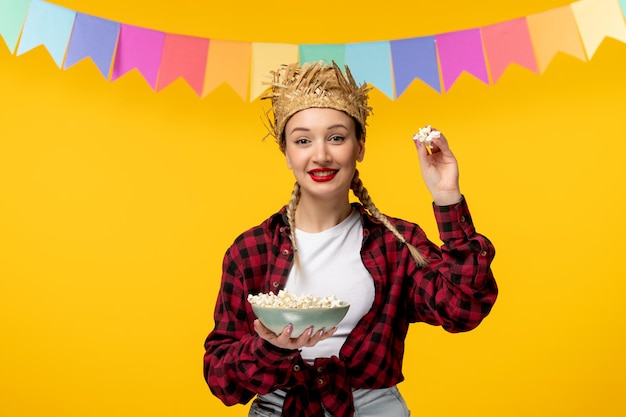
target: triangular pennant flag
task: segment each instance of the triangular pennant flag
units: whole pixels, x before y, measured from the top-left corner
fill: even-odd
[[[38,0],[32,0],[24,26],[16,55],[20,55],[31,50],[37,46],[44,45],[59,68],[61,68],[72,30],[76,12],[65,8]]]
[[[248,42],[225,41],[211,39],[208,54],[204,86],[203,96],[205,96],[214,90],[218,86],[225,82],[232,87],[235,92],[245,101],[248,95],[248,85],[250,77],[250,69],[252,44]]]
[[[528,16],[478,28],[423,37],[387,41],[340,44],[313,44],[257,43],[206,39],[163,32],[119,23],[80,13],[40,0],[0,0],[0,35],[11,52],[21,55],[39,46],[45,47],[59,67],[66,69],[88,56],[106,78],[110,72],[113,81],[135,68],[155,90],[161,90],[179,78],[183,78],[202,98],[226,81],[243,99],[254,100],[267,90],[270,82],[269,73],[283,64],[323,61],[349,67],[356,81],[360,83],[367,82],[392,99],[400,96],[417,77],[438,92],[448,91],[464,71],[487,84],[498,81],[509,65],[514,63],[536,72],[543,72],[557,53],[563,52],[584,61],[591,58],[606,36],[626,43],[626,0],[579,0],[569,5]]]
[[[300,45],[299,52],[300,65],[308,62],[313,62],[324,61],[329,64],[330,64],[334,61],[339,67],[343,69],[345,62],[345,45],[341,44],[306,44]]]
[[[605,37],[611,37],[626,43],[626,23],[619,4],[616,0],[585,0],[576,2],[571,5],[588,58],[591,59],[599,46]]]
[[[586,60],[583,46],[581,42],[573,12],[570,6],[564,6],[551,10],[531,15],[526,18],[538,66],[540,72],[543,72],[557,53],[561,51],[581,60]]]
[[[534,54],[528,26],[525,17],[500,23],[481,28],[484,47],[491,72],[492,79],[495,83],[512,62],[538,73],[537,63]]]
[[[373,85],[390,98],[394,100],[394,91],[392,79],[391,56],[390,41],[381,41],[379,42],[368,42],[347,44],[345,52],[345,62],[349,67],[352,74],[356,82],[360,84],[366,82]]]
[[[417,78],[424,82],[438,92],[441,92],[440,80],[435,41],[435,36],[424,37],[391,41],[391,50],[396,93],[397,97],[401,96],[408,86]]]
[[[4,40],[12,54],[15,50],[16,46],[25,21],[30,3],[30,0],[2,0],[0,3],[0,35]]]
[[[119,23],[84,14],[78,13],[76,17],[67,52],[64,68],[68,68],[86,57],[90,57],[96,65],[104,77],[108,78],[118,37],[120,27]]]
[[[292,44],[270,43],[252,43],[252,64],[250,81],[251,87],[250,101],[253,101],[269,88],[268,84],[272,79],[267,77],[271,71],[275,70],[281,65],[294,63],[298,62],[298,45]]]
[[[131,70],[136,68],[154,89],[156,85],[159,67],[163,50],[163,46],[166,33],[129,25],[122,24],[120,30],[118,45],[111,80],[114,81]]]
[[[180,77],[184,78],[200,97],[202,96],[209,45],[209,39],[173,34],[167,34],[165,38],[159,73],[158,77],[157,90],[161,90]]]
[[[464,71],[476,77],[487,84],[489,84],[489,79],[487,71],[481,36],[480,29],[471,29],[438,35],[436,35],[436,42],[444,85],[445,91],[448,91],[462,73]]]

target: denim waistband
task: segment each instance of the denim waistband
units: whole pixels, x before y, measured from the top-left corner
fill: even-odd
[[[392,387],[380,389],[359,389],[353,390],[353,394],[355,407],[355,417],[409,417],[410,413],[404,400],[396,385]],[[284,400],[287,392],[280,389],[269,394],[257,396],[251,405],[248,417],[280,417]],[[326,417],[332,417],[331,413],[325,412]]]

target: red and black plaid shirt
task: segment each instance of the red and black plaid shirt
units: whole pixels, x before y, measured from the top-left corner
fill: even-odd
[[[389,218],[402,234],[430,260],[427,268],[418,268],[407,249],[380,223],[367,214],[359,204],[363,227],[361,257],[374,282],[376,294],[372,308],[360,321],[346,340],[337,357],[317,359],[312,366],[304,362],[298,350],[286,350],[278,348],[258,337],[253,328],[254,315],[247,300],[248,294],[276,292],[285,286],[293,261],[293,253],[284,208],[261,224],[241,234],[225,254],[221,286],[214,313],[215,327],[205,341],[204,376],[212,392],[227,405],[249,402],[256,394],[266,394],[278,389],[287,390],[282,416],[324,416],[323,409],[338,417],[348,417],[354,414],[352,388],[374,389],[390,387],[402,381],[403,346],[410,322],[422,322],[441,326],[450,333],[474,329],[490,311],[497,297],[497,288],[490,266],[495,254],[494,247],[488,239],[475,231],[465,199],[459,203],[451,206],[433,206],[443,246],[440,248],[430,241],[417,225],[399,219]]]

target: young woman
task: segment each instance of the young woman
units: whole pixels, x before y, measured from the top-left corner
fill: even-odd
[[[336,64],[285,65],[272,74],[270,128],[296,180],[290,202],[261,224],[240,234],[224,256],[222,281],[214,313],[215,327],[205,341],[204,374],[211,391],[227,405],[253,402],[248,416],[368,416],[395,417],[410,415],[396,385],[403,380],[402,366],[404,342],[410,322],[425,322],[455,333],[474,329],[490,311],[498,292],[490,267],[495,251],[490,241],[475,231],[466,202],[459,187],[457,162],[444,135],[434,139],[430,151],[419,141],[415,141],[424,183],[432,195],[434,212],[443,246],[437,247],[416,224],[380,214],[358,176],[357,164],[364,159],[369,87],[356,85],[347,66],[344,75]],[[351,303],[350,311],[337,328],[293,335],[291,325],[277,335],[257,321],[246,298],[251,294],[277,292],[283,288],[297,294],[334,295]],[[349,203],[350,189],[362,203]]]

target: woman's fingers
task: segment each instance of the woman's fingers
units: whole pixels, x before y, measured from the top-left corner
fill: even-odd
[[[334,327],[328,331],[323,330],[315,331],[311,328],[306,329],[301,335],[293,335],[293,325],[287,325],[279,335],[277,335],[267,328],[257,319],[254,322],[254,329],[260,337],[278,347],[286,349],[298,349],[302,347],[311,347],[316,345],[317,343],[330,337],[336,332],[337,328]]]
[[[321,329],[317,331],[311,333],[307,340],[305,340],[305,346],[310,347],[315,346],[317,343],[330,337],[335,333],[337,327],[334,327],[328,331],[325,331],[325,329]]]

